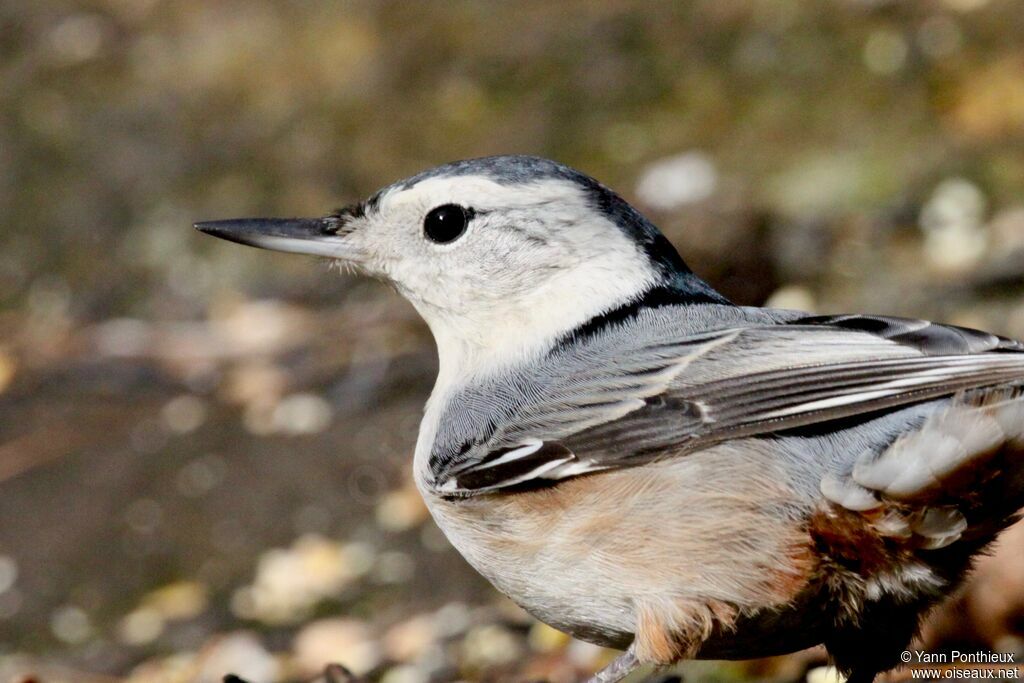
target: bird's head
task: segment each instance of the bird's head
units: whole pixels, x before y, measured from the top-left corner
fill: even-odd
[[[325,256],[392,283],[426,319],[439,346],[442,370],[465,372],[547,351],[556,341],[601,314],[640,300],[650,293],[696,302],[726,301],[690,272],[666,238],[628,203],[590,177],[550,160],[521,156],[500,156],[449,163],[386,187],[367,200],[324,217],[304,219],[243,219],[197,223],[200,231],[240,243],[275,250]]]

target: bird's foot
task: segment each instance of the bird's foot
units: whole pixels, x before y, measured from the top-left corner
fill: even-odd
[[[628,650],[592,676],[584,683],[617,683],[637,669],[641,665],[631,645]]]

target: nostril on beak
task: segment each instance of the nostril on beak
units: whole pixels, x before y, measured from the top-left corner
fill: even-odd
[[[345,222],[336,217],[331,216],[325,218],[322,220],[321,231],[324,236],[336,236],[344,234],[344,228]]]
[[[357,207],[348,207],[338,210],[326,216],[322,219],[324,223],[323,229],[325,234],[342,237],[351,233],[354,231],[358,222],[356,219],[363,217],[365,213]]]

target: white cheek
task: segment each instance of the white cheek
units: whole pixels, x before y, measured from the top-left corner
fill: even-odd
[[[550,180],[514,186],[500,185],[484,177],[430,178],[411,188],[391,190],[382,197],[380,214],[387,220],[393,258],[388,274],[425,318],[440,346],[442,375],[452,378],[542,352],[559,337],[605,311],[630,300],[651,285],[657,277],[645,255],[620,228],[598,214],[583,191],[570,181]],[[479,211],[465,235],[448,245],[428,244],[422,233],[421,219],[432,207],[446,203],[464,204]]]

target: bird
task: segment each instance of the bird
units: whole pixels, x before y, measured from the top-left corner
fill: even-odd
[[[534,156],[502,155],[449,162],[387,186],[367,199],[320,217],[231,219],[196,223],[198,231],[245,245],[323,257],[390,284],[414,306],[431,331],[439,353],[437,381],[426,403],[413,457],[414,480],[434,520],[462,556],[500,591],[538,619],[579,639],[624,651],[588,681],[614,683],[642,667],[660,669],[686,659],[746,659],[786,653],[821,644],[849,683],[866,683],[899,664],[925,613],[961,584],[975,559],[1015,520],[1024,500],[1024,343],[974,329],[885,315],[813,313],[734,304],[691,270],[667,238],[631,204],[592,177],[558,162]]]

